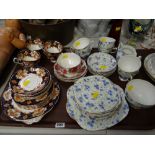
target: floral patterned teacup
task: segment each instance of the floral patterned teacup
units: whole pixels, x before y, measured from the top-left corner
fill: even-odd
[[[81,38],[77,40],[73,43],[72,48],[73,52],[74,52],[80,56],[80,57],[84,58],[88,56],[89,54],[90,56],[91,50],[92,46],[91,48],[91,43],[90,39],[86,38]]]
[[[57,41],[47,41],[46,43],[45,41],[44,49],[44,53],[47,57],[47,58],[51,60],[51,62],[54,62],[55,63],[58,57],[62,51],[63,49],[63,47],[61,43]]]
[[[31,51],[35,51],[42,50],[44,46],[44,44],[42,40],[38,38],[33,40],[29,39],[27,42],[27,48]]]
[[[112,51],[115,45],[116,40],[114,38],[106,37],[100,37],[99,39],[98,48],[100,52],[103,52],[108,53]]]
[[[31,51],[27,49],[23,49],[25,50],[21,50],[17,56],[17,57],[14,58],[13,61],[15,63],[25,67],[32,67],[36,65],[39,61],[41,57],[40,53],[36,51]]]
[[[74,53],[63,53],[58,57],[56,65],[56,69],[60,72],[58,73],[61,73],[61,75],[74,74],[76,74],[81,68],[82,62],[80,56]]]

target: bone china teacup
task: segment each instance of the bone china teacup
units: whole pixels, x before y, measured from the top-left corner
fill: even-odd
[[[132,56],[130,55],[125,55],[127,56],[123,56],[119,59],[118,64],[118,69],[119,79],[122,81],[126,81],[131,80],[137,73],[138,75],[139,70],[141,66],[141,57]]]
[[[14,58],[13,61],[15,63],[25,67],[32,67],[36,65],[39,61],[41,57],[40,53],[37,51],[31,51],[27,49],[24,49],[22,50],[18,53],[17,57]]]

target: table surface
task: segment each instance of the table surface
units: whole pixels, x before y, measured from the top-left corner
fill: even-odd
[[[29,126],[22,123],[16,122],[13,121],[9,119],[0,110],[0,126],[24,127],[28,127],[47,128],[54,128],[56,123],[60,122],[64,122],[66,124],[66,128],[73,129],[80,129],[79,125],[72,119],[69,117],[66,111],[66,99],[67,101],[66,94],[67,89],[74,83],[68,83],[62,82],[58,80],[60,84],[61,88],[61,94],[59,102],[55,108],[49,113],[38,123]],[[110,128],[110,129],[119,130],[137,130],[154,129],[155,127],[155,108],[136,110],[130,107],[130,111],[128,115],[123,121],[116,125]],[[52,62],[51,64],[49,60],[47,60],[45,56],[42,56],[43,58],[39,64],[45,67],[53,74],[53,67]],[[113,82],[119,85],[124,89],[126,85],[126,82],[121,82],[118,77],[117,70],[113,75],[109,77]],[[117,39],[116,43],[116,47],[118,45],[119,41],[119,32],[114,33],[116,27],[120,26],[121,20],[120,23],[118,21],[117,24],[113,26],[112,30],[109,35]],[[151,83],[155,84],[146,74],[144,70],[143,65],[141,69],[140,68],[140,73],[134,78],[137,78],[144,79],[151,82]],[[154,50],[148,50],[150,51],[142,50],[137,50],[138,55],[142,55],[142,63],[144,59],[149,53],[155,52]],[[7,75],[9,71],[9,67],[11,67],[13,63],[10,63],[5,71],[5,74],[4,74],[2,79],[4,79]],[[93,49],[92,53],[93,52],[97,52],[97,49]],[[90,76],[90,73],[86,74]]]

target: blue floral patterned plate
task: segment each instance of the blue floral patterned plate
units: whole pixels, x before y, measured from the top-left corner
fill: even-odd
[[[70,117],[76,121],[81,127],[82,128],[91,131],[102,130],[113,126],[117,124],[124,119],[127,115],[129,111],[129,107],[128,104],[125,99],[125,95],[123,89],[116,85],[114,86],[121,95],[122,104],[121,105],[117,111],[110,117],[106,118],[99,118],[91,117],[87,115],[85,115],[77,108],[75,98],[73,91],[74,91],[74,86],[72,86],[68,89],[67,96],[68,100],[66,105],[66,109]]]
[[[115,70],[115,69],[117,65],[116,59],[111,55],[106,53],[100,52],[96,53],[95,53],[89,56],[87,60],[87,63],[90,69],[95,72],[100,73],[109,72],[113,70]]]
[[[89,76],[79,79],[74,85],[74,92],[76,101],[81,109],[86,111],[89,113],[105,113],[112,110],[114,108],[120,103],[119,100],[119,94],[116,90],[113,83],[108,79],[102,76]]]

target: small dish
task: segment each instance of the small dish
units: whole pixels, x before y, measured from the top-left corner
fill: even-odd
[[[47,58],[51,60],[51,62],[56,62],[57,59],[60,54],[63,50],[63,47],[61,43],[57,41],[47,41],[46,43],[45,41],[44,49],[44,53],[47,57]]]
[[[27,49],[22,49],[24,50],[21,50],[17,56],[17,58],[14,58],[13,61],[15,63],[25,67],[33,67],[38,64],[39,60],[40,62],[41,57],[40,53],[37,51],[31,51]]]
[[[37,39],[31,40],[32,39],[27,40],[27,48],[31,51],[35,51],[42,50],[44,46],[44,44],[42,40],[38,38]]]

